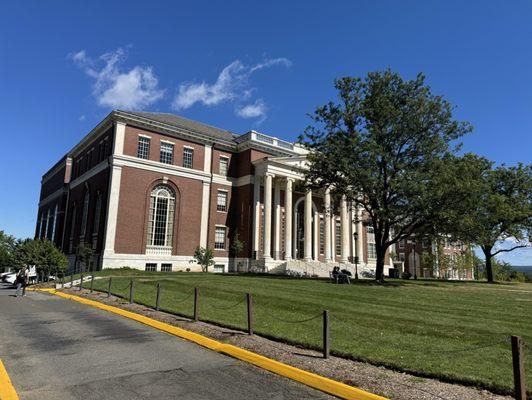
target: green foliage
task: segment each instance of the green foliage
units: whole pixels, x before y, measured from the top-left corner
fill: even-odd
[[[38,273],[48,273],[57,270],[62,270],[66,269],[68,262],[66,257],[50,240],[26,239],[17,244],[14,254],[14,258],[18,266],[27,265],[35,265]]]
[[[388,247],[415,232],[434,227],[442,217],[445,210],[452,207],[451,187],[441,183],[455,179],[441,177],[455,171],[449,169],[455,148],[451,147],[452,142],[471,130],[470,124],[453,120],[451,104],[440,96],[432,94],[421,73],[414,80],[403,80],[398,74],[388,71],[369,73],[364,79],[347,77],[334,81],[340,101],[329,103],[316,109],[313,115],[314,126],[309,126],[299,140],[311,151],[308,156],[309,168],[305,173],[308,186],[312,188],[335,187],[335,196],[345,195],[347,199],[362,206],[369,218],[375,234],[377,261],[376,280],[382,281],[385,253]]]
[[[243,250],[245,246],[245,242],[239,239],[239,235],[237,231],[235,234],[231,244],[229,248],[231,256],[233,257],[237,257],[239,253],[241,253]]]
[[[509,282],[511,281],[524,282],[528,280],[526,274],[516,270],[508,263],[499,260],[493,257],[492,263],[492,267],[493,271],[494,279],[498,281]],[[481,279],[487,279],[487,271],[483,268],[479,273]]]
[[[0,230],[0,269],[16,266],[13,257],[17,242],[13,236],[7,234],[3,231]]]
[[[190,262],[195,262],[201,266],[203,272],[208,272],[208,267],[214,265],[214,259],[213,250],[210,248],[205,248],[198,246],[195,251],[193,258]]]
[[[77,261],[82,263],[86,272],[91,265],[91,263],[94,252],[91,246],[84,243],[81,243],[77,248]]]
[[[494,277],[491,263],[494,256],[501,253],[508,252],[531,245],[532,219],[532,165],[519,164],[513,167],[501,166],[493,168],[493,164],[482,158],[469,155],[468,160],[454,167],[462,172],[462,178],[463,186],[457,188],[457,193],[462,193],[463,201],[457,205],[452,216],[448,221],[459,221],[459,223],[449,224],[448,229],[457,238],[479,245],[485,256],[486,279],[493,283]],[[514,238],[514,245],[502,248],[496,245],[509,238]]]

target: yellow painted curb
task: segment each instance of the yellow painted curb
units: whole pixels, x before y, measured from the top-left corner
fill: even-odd
[[[210,349],[249,363],[277,374],[299,382],[311,387],[344,399],[353,400],[389,400],[385,398],[345,384],[271,359],[232,345],[222,343],[199,334],[122,309],[78,296],[68,294],[52,289],[36,289],[36,290],[56,295],[120,315],[134,320],[157,329],[193,342]]]
[[[20,400],[15,389],[13,386],[9,376],[1,360],[0,361],[0,400]]]

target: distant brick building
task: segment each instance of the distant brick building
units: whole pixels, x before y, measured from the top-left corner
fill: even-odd
[[[173,271],[199,268],[190,261],[197,245],[213,248],[215,253],[215,272],[242,269],[326,276],[333,263],[342,263],[347,269],[354,269],[355,256],[360,272],[369,273],[375,268],[375,247],[371,228],[363,227],[361,211],[345,201],[333,204],[328,190],[303,193],[299,186],[300,167],[304,166],[306,150],[295,144],[253,131],[241,135],[169,114],[157,113],[113,111],[90,132],[43,176],[35,237],[52,239],[68,256],[71,267],[76,263],[76,250],[80,242],[92,246],[94,252],[93,267],[99,269],[126,266],[140,269]],[[237,255],[231,251],[236,233],[245,246]]]
[[[397,262],[401,262],[403,271],[419,278],[436,278],[458,280],[465,280],[474,279],[473,268],[464,269],[460,270],[456,268],[439,268],[438,265],[436,242],[429,239],[412,237],[399,241],[395,246],[395,258]],[[443,254],[453,260],[467,250],[467,246],[460,243],[454,243],[448,237],[443,237],[440,242]],[[435,265],[424,265],[423,254],[426,253],[435,255]]]

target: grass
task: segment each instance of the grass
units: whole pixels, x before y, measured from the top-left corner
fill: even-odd
[[[330,311],[331,346],[333,354],[413,373],[421,377],[433,377],[448,381],[475,385],[501,393],[510,394],[513,387],[512,363],[509,336],[520,335],[528,345],[525,358],[528,387],[532,384],[532,284],[520,283],[489,285],[475,282],[444,282],[424,280],[410,281],[394,280],[385,285],[363,282],[351,285],[335,285],[324,280],[294,279],[270,276],[201,274],[195,273],[158,273],[127,270],[106,270],[97,274],[103,276],[113,276],[112,293],[128,298],[130,278],[135,280],[135,301],[152,307],[155,303],[156,283],[162,284],[161,309],[181,315],[193,316],[193,287],[200,287],[200,319],[244,330],[247,326],[245,293],[252,292],[254,300],[255,333],[265,336],[318,349],[322,346],[322,317],[303,323],[288,323],[280,320],[302,320],[318,315],[326,308]],[[94,281],[94,289],[107,291],[108,282],[108,279]]]

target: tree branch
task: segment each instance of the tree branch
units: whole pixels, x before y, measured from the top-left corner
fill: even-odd
[[[529,245],[517,245],[512,248],[508,249],[501,249],[491,254],[493,256],[494,256],[500,253],[506,252],[510,252],[516,249],[521,248],[529,247]]]

